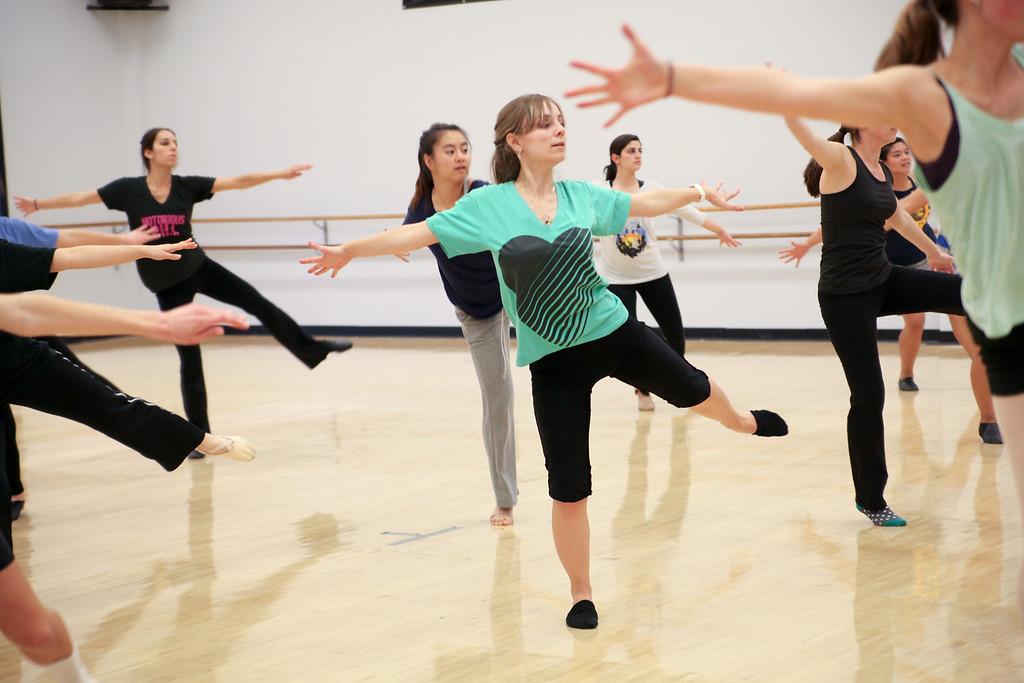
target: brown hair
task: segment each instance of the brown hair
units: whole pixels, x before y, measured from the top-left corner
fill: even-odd
[[[912,0],[905,7],[897,21],[891,36],[881,51],[876,61],[875,69],[879,70],[900,64],[927,65],[946,54],[942,42],[942,22],[956,28],[959,20],[958,0]]]
[[[527,94],[516,98],[502,107],[498,114],[494,129],[494,152],[491,165],[493,178],[497,184],[517,179],[520,171],[520,163],[516,154],[505,141],[508,134],[524,134],[537,128],[544,114],[545,106],[549,104],[562,113],[561,107],[552,98],[538,94]]]
[[[140,154],[147,173],[150,169],[150,161],[145,155],[145,151],[149,151],[153,150],[156,138],[160,131],[169,131],[172,135],[176,135],[173,130],[165,127],[156,127],[148,130],[144,133],[140,141]]]
[[[805,185],[810,196],[816,198],[820,196],[820,179],[823,172],[822,166],[812,157],[805,168],[804,173],[804,179]],[[851,134],[854,142],[859,141],[860,137],[859,129],[842,125],[837,132],[828,138],[828,140],[842,144],[847,133]]]
[[[438,141],[445,132],[453,131],[461,133],[468,141],[468,136],[462,128],[454,124],[435,123],[426,130],[422,132],[420,137],[417,158],[419,169],[419,174],[417,178],[414,193],[409,205],[409,209],[414,209],[420,204],[424,197],[429,197],[434,187],[434,181],[431,173],[424,160],[424,156],[431,156]]]

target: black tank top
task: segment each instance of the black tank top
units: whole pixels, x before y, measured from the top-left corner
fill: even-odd
[[[856,163],[856,177],[850,186],[839,192],[821,195],[821,219],[823,243],[818,290],[830,294],[846,294],[867,291],[883,283],[890,274],[891,266],[886,256],[886,232],[883,224],[896,212],[898,204],[892,188],[892,177],[885,165],[880,163],[886,180],[880,181],[874,177],[852,147],[847,147]]]

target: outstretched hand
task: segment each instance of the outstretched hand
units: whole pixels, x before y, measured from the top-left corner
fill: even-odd
[[[742,211],[746,208],[742,205],[734,205],[729,202],[742,191],[738,188],[732,192],[722,189],[724,182],[720,182],[713,188],[708,188],[702,181],[701,185],[705,188],[705,199],[714,206],[731,211]]]
[[[794,267],[798,267],[803,257],[807,254],[811,247],[804,243],[792,241],[791,247],[783,249],[778,252],[780,260],[787,264],[795,261]]]
[[[185,346],[198,344],[209,338],[224,335],[224,326],[244,330],[248,329],[249,324],[243,315],[194,303],[190,303],[158,314],[159,323],[153,336],[158,339]]]
[[[657,60],[644,43],[639,40],[629,25],[624,25],[621,30],[633,47],[633,55],[623,68],[609,69],[585,62],[571,61],[570,65],[604,79],[604,83],[572,90],[565,93],[569,98],[591,97],[578,103],[581,108],[599,106],[614,103],[619,105],[619,110],[605,123],[605,127],[611,126],[631,109],[671,94],[671,70],[668,63]]]
[[[340,270],[352,260],[352,256],[347,254],[342,245],[332,246],[321,245],[313,242],[309,242],[309,247],[321,253],[319,256],[314,256],[301,259],[298,263],[312,266],[306,272],[318,276],[331,272],[331,277],[335,278]]]
[[[153,245],[143,246],[144,254],[143,258],[147,258],[158,261],[167,260],[179,260],[181,256],[178,251],[195,249],[199,246],[190,238],[173,244]]]
[[[160,237],[161,235],[159,229],[153,226],[141,226],[126,233],[124,237],[125,243],[139,245],[146,244]]]
[[[32,198],[15,195],[13,197],[15,205],[17,208],[23,215],[28,216],[37,210],[35,200]]]
[[[280,172],[281,179],[290,180],[298,177],[307,171],[311,170],[314,167],[310,164],[297,164],[288,167]]]

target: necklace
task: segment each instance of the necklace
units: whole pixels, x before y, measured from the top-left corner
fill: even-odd
[[[544,224],[549,225],[553,218],[546,212],[540,215],[540,219]],[[522,196],[526,199],[528,198],[528,194],[524,185],[516,183],[516,186]],[[539,205],[543,203],[549,203],[551,200],[541,197],[534,197],[534,201]],[[557,200],[557,192],[554,184],[551,186],[552,190],[552,199]]]

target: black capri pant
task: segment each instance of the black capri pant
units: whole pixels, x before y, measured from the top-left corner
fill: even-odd
[[[691,365],[652,330],[632,317],[606,337],[550,354],[530,365],[534,410],[548,474],[549,497],[561,502],[577,502],[591,495],[591,467],[589,457],[589,436],[592,388],[604,377],[613,377],[631,385],[649,387],[651,392],[678,407],[690,407],[704,402],[710,395],[710,381],[705,373]]]
[[[980,352],[986,371],[992,394],[998,396],[1012,396],[1024,393],[1024,323],[1017,325],[1004,337],[993,339],[986,336],[972,321],[968,320],[973,337],[980,348]]]
[[[176,469],[203,440],[205,432],[182,418],[155,405],[115,390],[84,368],[77,365],[42,342],[33,341],[31,352],[40,354],[27,367],[19,369],[23,376],[16,386],[0,398],[5,402],[23,406],[69,419],[90,427],[155,461],[168,472]],[[13,548],[8,493],[0,508],[0,532],[9,547]],[[2,486],[9,491],[5,474]]]
[[[961,278],[957,275],[894,266],[885,282],[867,291],[849,294],[831,294],[819,291],[818,296],[822,316],[832,343],[841,362],[851,393],[847,425],[848,447],[857,503],[869,510],[878,510],[887,506],[883,495],[888,475],[885,461],[883,411],[885,392],[877,345],[877,317],[924,312],[934,312],[958,315],[964,315],[960,294]]]

